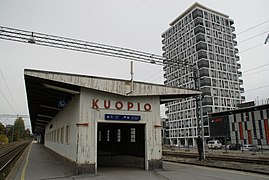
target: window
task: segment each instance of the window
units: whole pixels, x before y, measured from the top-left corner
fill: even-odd
[[[249,113],[247,112],[246,114],[245,112],[246,120],[247,121],[251,120],[249,118]]]
[[[98,131],[98,139],[99,143],[101,140],[101,136],[102,132],[100,131]]]
[[[62,127],[61,130],[61,135],[60,139],[61,137],[60,142],[63,143],[64,139],[64,127]]]
[[[120,142],[121,140],[121,129],[117,129],[117,142]]]
[[[130,130],[132,131],[130,131],[131,135],[131,142],[136,142],[135,132],[135,128],[131,128]]]
[[[107,130],[107,142],[111,141],[110,140],[110,130]]]
[[[236,124],[232,123],[232,131],[235,131],[235,125]]]
[[[66,144],[69,144],[69,125],[67,125],[66,128],[66,135],[65,140]]]
[[[57,132],[57,142],[60,142],[60,129],[58,127]]]
[[[56,142],[57,137],[56,130],[54,130],[54,140],[52,141]]]

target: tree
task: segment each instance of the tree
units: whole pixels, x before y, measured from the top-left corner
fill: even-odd
[[[0,136],[0,143],[2,143],[7,144],[9,140],[8,139],[6,135],[2,134]]]
[[[14,125],[14,141],[19,140],[19,138],[21,138],[25,130],[24,119],[23,121],[22,117],[19,117],[15,120]]]
[[[25,138],[29,139],[30,137],[30,129],[28,127],[25,131]]]
[[[7,136],[9,140],[9,142],[12,142],[13,140],[13,132],[14,134],[13,129],[13,125],[11,128],[7,129]]]
[[[0,135],[5,133],[5,129],[4,125],[0,122]]]

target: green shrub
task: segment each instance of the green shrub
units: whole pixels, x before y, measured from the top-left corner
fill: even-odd
[[[0,143],[8,144],[6,143],[8,143],[8,139],[6,135],[2,134],[0,136]]]

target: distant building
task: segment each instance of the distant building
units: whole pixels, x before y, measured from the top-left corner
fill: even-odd
[[[234,32],[235,28],[233,27],[234,21],[224,14],[208,8],[198,3],[195,3],[172,22],[171,21],[170,26],[162,35],[163,48],[166,66],[164,68],[165,85],[170,86],[189,88],[195,88],[194,77],[193,71],[181,64],[191,64],[198,67],[198,73],[200,77],[200,88],[204,95],[202,103],[205,136],[209,138],[209,125],[207,113],[225,111],[235,109],[237,105],[244,101],[245,97],[240,95],[245,91],[241,87],[243,80],[239,78],[242,74],[239,70],[242,66],[237,62],[239,61],[238,50],[236,47],[237,43],[235,40],[236,36]],[[168,117],[168,138],[170,144],[187,145],[195,145],[195,139],[198,135],[197,129],[198,125],[196,115],[196,101],[192,98],[188,98],[180,101],[176,101],[166,104],[167,109],[166,114]]]
[[[269,104],[260,105],[256,106],[252,106],[254,102],[248,104],[248,107],[244,105],[240,109],[232,110],[209,114],[210,130],[211,138],[219,139],[223,141],[226,137],[231,143],[242,144],[252,144],[256,145],[269,146],[269,121],[268,123],[269,115]]]
[[[167,141],[168,133],[166,130],[168,127],[168,119],[166,118],[161,118],[162,129],[161,132],[162,140],[162,144],[169,144],[169,141]]]

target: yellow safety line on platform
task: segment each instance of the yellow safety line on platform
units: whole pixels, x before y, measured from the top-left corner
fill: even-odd
[[[25,165],[24,166],[21,177],[21,180],[25,180],[25,174],[28,163],[28,161],[30,153],[32,147],[32,143],[31,143],[27,156]]]

